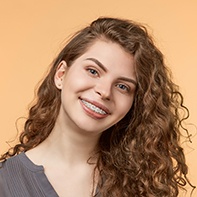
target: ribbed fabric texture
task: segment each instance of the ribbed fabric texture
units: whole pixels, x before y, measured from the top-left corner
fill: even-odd
[[[42,166],[38,166],[33,163],[32,162],[26,155],[25,153],[22,153],[18,155],[11,158],[10,158],[2,163],[0,163],[0,197],[58,197],[57,193],[55,191],[44,173],[44,169]]]

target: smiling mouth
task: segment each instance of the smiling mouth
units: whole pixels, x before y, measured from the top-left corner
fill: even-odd
[[[84,100],[81,100],[82,102],[86,107],[94,112],[95,112],[102,115],[106,115],[108,113],[106,112],[102,109],[96,106],[91,103],[88,102]]]

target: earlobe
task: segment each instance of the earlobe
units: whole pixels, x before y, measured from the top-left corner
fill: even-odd
[[[58,66],[55,74],[54,79],[55,84],[58,89],[62,89],[63,81],[65,73],[67,69],[67,64],[64,60],[60,62]]]

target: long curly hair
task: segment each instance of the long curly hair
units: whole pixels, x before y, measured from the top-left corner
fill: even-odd
[[[24,125],[24,129],[19,138],[20,142],[1,156],[1,160],[4,160],[23,151],[30,150],[42,142],[48,137],[54,126],[59,112],[61,101],[60,97],[61,91],[57,89],[54,83],[54,77],[58,64],[64,59],[69,66],[91,46],[96,40],[103,39],[117,43],[133,56],[136,70],[137,80],[137,87],[134,102],[130,110],[122,120],[110,128],[103,132],[99,140],[97,153],[98,159],[95,169],[99,172],[98,188],[99,194],[103,197],[159,197],[173,197],[178,196],[179,188],[183,188],[189,182],[186,176],[188,172],[188,168],[186,164],[183,149],[180,145],[180,141],[181,131],[187,131],[183,126],[182,122],[190,116],[188,110],[183,104],[183,97],[179,90],[177,85],[172,82],[170,73],[165,64],[163,55],[155,45],[153,39],[149,34],[146,28],[142,25],[129,20],[114,18],[106,18],[102,17],[94,21],[88,26],[79,31],[70,39],[54,61],[50,70],[38,89],[35,104],[30,108],[28,117]]]

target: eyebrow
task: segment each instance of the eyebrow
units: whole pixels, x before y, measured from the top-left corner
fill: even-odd
[[[107,69],[101,62],[94,58],[88,58],[85,60],[89,60],[92,61],[98,65],[103,71],[107,72]],[[137,86],[137,82],[133,79],[125,77],[120,77],[119,80],[121,80],[126,81],[135,85],[136,86]]]
[[[137,86],[137,82],[133,79],[125,77],[120,77],[119,80],[121,80],[126,81],[135,85],[136,86]]]
[[[103,71],[107,72],[107,69],[101,62],[94,58],[88,58],[85,60],[90,60],[97,64]]]

